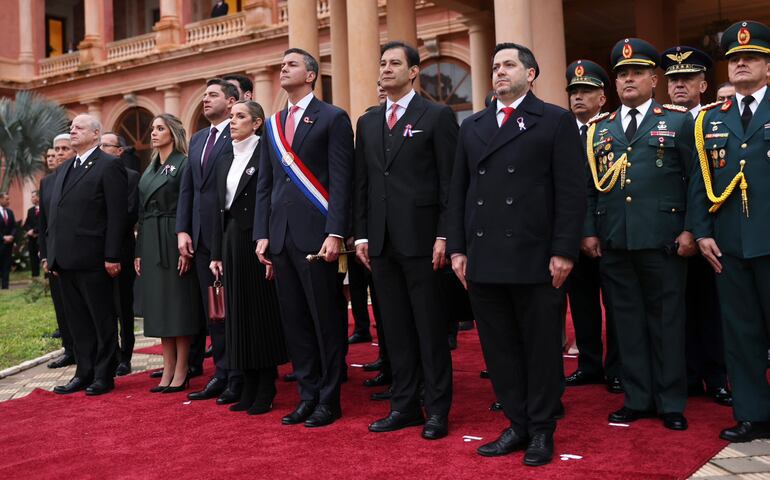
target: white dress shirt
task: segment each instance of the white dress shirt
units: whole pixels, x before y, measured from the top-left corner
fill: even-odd
[[[386,101],[385,118],[386,124],[391,113],[391,109],[394,103],[400,105],[396,112],[397,121],[401,119],[407,109],[409,104],[414,97],[416,93],[413,88],[412,90],[402,97],[395,102],[392,101],[388,98]]]
[[[94,151],[99,147],[98,143],[97,145],[93,147],[87,151],[82,155],[76,155],[76,160],[73,164],[73,168],[78,168],[84,164],[84,163]],[[80,162],[77,161],[78,157],[80,160]],[[77,164],[79,163],[80,165]]]
[[[763,87],[753,93],[752,96],[754,100],[749,104],[752,114],[756,113],[760,101],[764,99],[766,94],[767,86],[763,86]],[[738,104],[739,114],[743,115],[743,107],[744,109],[743,98],[746,96],[736,92],[735,99]]]
[[[694,119],[696,119],[698,115],[702,108],[702,105],[699,104],[690,110],[689,111],[693,118]]]
[[[637,120],[637,128],[641,125],[642,121],[650,107],[652,103],[652,97],[639,106],[635,108],[638,112],[636,116]],[[625,105],[621,105],[621,118],[623,131],[625,132],[631,120],[630,111],[632,108]]]
[[[256,135],[252,135],[242,141],[238,142],[234,140],[232,141],[233,149],[233,160],[227,175],[226,186],[226,198],[225,209],[229,210],[232,204],[238,186],[246,168],[257,147],[260,137]]]
[[[505,116],[505,112],[503,112],[503,108],[508,107],[498,99],[497,102],[497,111],[496,109],[497,114],[496,119],[497,119],[498,127],[500,127]],[[525,97],[526,93],[525,94],[513,101],[509,106],[517,109]]]
[[[217,127],[217,132],[215,137],[214,144],[218,141],[224,130],[230,123],[230,118],[227,119],[220,123],[216,125],[212,124],[209,127],[209,133],[206,137],[206,142],[204,143],[204,147],[201,154],[200,163],[202,166],[203,162],[203,156],[205,153],[205,146],[208,142],[209,134],[210,136],[210,131],[212,127]]]
[[[314,97],[313,93],[311,92],[301,99],[295,104],[292,104],[290,100],[288,103],[288,111],[290,112],[292,107],[297,106],[298,108],[293,115],[294,117],[295,133],[297,127],[299,127],[301,119],[309,104]]]

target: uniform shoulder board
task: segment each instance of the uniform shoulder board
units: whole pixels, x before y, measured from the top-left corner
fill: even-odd
[[[703,111],[709,110],[714,108],[725,103],[724,99],[723,101],[718,101],[705,105],[702,106],[701,109]]]
[[[690,110],[686,107],[672,104],[666,104],[662,105],[662,107],[667,110],[676,111],[685,113],[689,111]]]
[[[593,117],[588,121],[587,125],[590,125],[598,122],[606,118],[610,115],[610,112],[604,112],[598,114]]]

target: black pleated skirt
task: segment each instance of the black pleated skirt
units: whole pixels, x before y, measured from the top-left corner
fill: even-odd
[[[251,240],[251,230],[241,230],[235,221],[231,219],[226,222],[226,227],[223,239],[223,259],[226,308],[226,349],[231,369],[257,369],[270,367],[286,363],[288,358],[279,309],[279,305],[274,281],[265,280],[266,267],[260,263],[255,253],[255,243]]]

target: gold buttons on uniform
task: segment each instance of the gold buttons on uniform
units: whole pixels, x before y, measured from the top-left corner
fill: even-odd
[[[627,162],[626,165],[626,167],[631,167],[631,163],[629,162]]]
[[[677,209],[675,208],[673,208],[671,209],[672,213],[676,213]]]
[[[631,184],[631,179],[626,179],[625,183],[628,185],[629,184]]]
[[[633,150],[631,146],[629,146],[628,148],[627,146],[627,151],[630,152]]]
[[[631,196],[627,196],[626,199],[625,199],[627,203],[631,203],[632,202],[632,198]]]
[[[745,149],[749,146],[745,143],[744,142],[741,146],[742,149]]]

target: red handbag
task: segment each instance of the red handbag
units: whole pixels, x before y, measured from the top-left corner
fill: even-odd
[[[220,322],[225,320],[225,291],[223,285],[218,276],[210,287],[208,287],[208,303],[209,319],[213,322]]]

